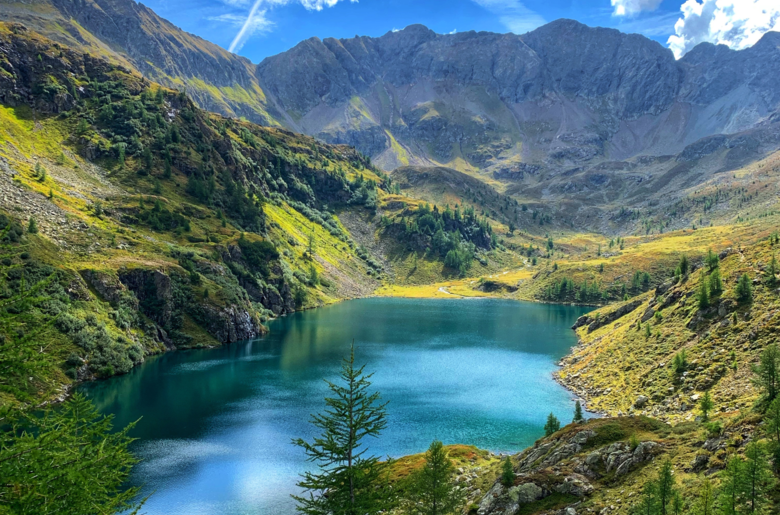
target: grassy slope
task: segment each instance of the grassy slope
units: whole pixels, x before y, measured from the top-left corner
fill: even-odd
[[[198,167],[185,162],[200,157],[186,130],[201,131],[200,138],[214,138],[214,128],[225,122],[221,117],[199,112],[197,127],[180,118],[174,120],[185,138],[169,179],[162,174],[162,162],[156,160],[151,174],[142,174],[142,155],[128,155],[122,167],[113,151],[104,152],[89,162],[84,156],[88,144],[107,144],[99,127],[84,137],[75,137],[82,116],[95,116],[90,99],[75,110],[56,117],[22,103],[14,107],[0,104],[0,208],[26,226],[30,218],[36,219],[40,235],[25,235],[22,242],[7,249],[10,256],[25,253],[31,262],[54,266],[82,288],[85,298],[69,300],[69,312],[83,318],[93,314],[114,335],[142,344],[145,354],[162,351],[165,347],[148,333],[145,317],[132,328],[120,329],[111,317],[115,307],[83,281],[84,270],[97,272],[117,283],[118,274],[136,269],[159,270],[169,275],[186,275],[180,256],[185,255],[197,266],[201,283],[186,286],[196,304],[219,310],[239,306],[261,320],[273,314],[261,305],[250,302],[220,255],[236,243],[244,230],[232,219],[221,222],[219,205],[208,204],[185,192],[189,179],[184,170]],[[280,254],[280,273],[290,285],[299,284],[308,294],[298,310],[370,293],[377,284],[368,274],[377,275],[358,253],[347,232],[340,235],[290,205],[285,196],[276,195],[263,207],[267,231],[262,235],[246,233],[248,241],[271,240]],[[238,123],[224,133],[239,149],[247,145],[236,132],[249,127],[258,137],[268,133],[268,142],[259,139],[260,151],[277,154],[303,168],[316,167],[335,175],[337,166],[348,182],[359,174],[367,180],[382,181],[368,168],[356,169],[358,160],[354,151],[338,147],[319,147],[332,161],[317,163],[312,151],[314,140],[274,129],[261,129],[248,123]],[[4,395],[1,404],[54,397],[74,379],[63,375],[65,357],[80,350],[69,337],[54,330],[44,337],[47,359],[58,366],[44,368],[24,395]],[[189,219],[190,230],[154,228],[138,219],[155,205]],[[0,35],[8,41],[23,37],[31,58],[46,66],[36,55],[55,57],[59,51],[47,40],[31,33],[16,36],[0,23]],[[185,346],[212,346],[220,343],[201,322],[184,312],[182,329],[189,339]],[[136,74],[108,68],[101,72],[137,91],[144,84]],[[306,283],[313,267],[321,279],[318,285]],[[59,55],[69,67],[76,61],[70,54]],[[312,258],[307,253],[310,236],[316,249]],[[166,91],[164,95],[172,99],[176,92]],[[217,192],[225,184],[218,177]]]
[[[717,412],[728,412],[750,407],[757,397],[757,392],[751,384],[751,364],[755,363],[761,350],[776,339],[774,335],[780,324],[780,297],[776,289],[765,285],[763,270],[777,249],[766,240],[734,251],[720,263],[725,292],[711,301],[712,309],[700,311],[697,300],[700,282],[708,277],[699,270],[661,296],[650,292],[638,298],[643,302],[637,309],[613,322],[591,332],[585,327],[577,330],[581,343],[565,361],[566,365],[560,374],[562,381],[587,399],[591,408],[611,414],[640,412],[647,413],[672,421],[691,420],[695,414],[695,400],[705,390],[710,390],[715,400]],[[734,290],[737,278],[746,273],[755,282],[754,299],[751,304],[739,305],[734,300]],[[684,378],[676,375],[670,369],[674,355],[685,350],[690,365]],[[637,322],[648,311],[648,317],[659,311],[660,319],[653,316],[637,331]],[[650,399],[642,409],[632,407],[640,394]],[[649,324],[652,335],[648,338],[644,328]],[[599,311],[603,315],[616,308],[610,307]]]

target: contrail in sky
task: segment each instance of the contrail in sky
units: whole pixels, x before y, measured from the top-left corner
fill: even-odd
[[[236,48],[241,42],[249,28],[259,7],[263,0],[256,0],[246,20],[240,30],[235,37],[230,46],[229,49],[230,52],[234,52]]]

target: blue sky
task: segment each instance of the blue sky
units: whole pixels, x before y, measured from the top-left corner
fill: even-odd
[[[254,62],[286,50],[311,36],[345,38],[357,35],[377,36],[416,23],[422,23],[438,33],[463,32],[468,30],[522,33],[559,18],[572,18],[589,25],[618,28],[623,31],[643,34],[667,46],[667,39],[675,34],[675,23],[681,18],[691,22],[678,28],[677,38],[671,45],[678,57],[701,41],[722,42],[736,48],[750,46],[766,30],[780,30],[780,0],[686,0],[683,6],[683,0],[358,0],[204,0],[143,0],[145,4],[178,26],[248,58]],[[738,16],[727,35],[708,28],[711,21],[719,16]]]

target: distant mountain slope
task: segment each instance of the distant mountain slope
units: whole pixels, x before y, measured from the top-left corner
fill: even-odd
[[[703,44],[679,62],[660,44],[638,35],[627,35],[611,29],[591,28],[571,20],[559,20],[524,35],[467,32],[453,35],[439,35],[418,24],[377,38],[306,40],[287,52],[265,59],[257,68],[263,86],[296,121],[301,130],[329,141],[353,144],[389,169],[402,164],[442,163],[459,168],[481,168],[507,161],[542,163],[557,167],[608,160],[622,160],[639,154],[672,155],[705,136],[751,129],[779,108],[780,85],[770,78],[780,73],[780,33],[769,33],[751,49],[739,52]]]
[[[514,198],[500,193],[484,182],[459,171],[443,167],[419,167],[407,166],[396,169],[391,175],[394,182],[398,184],[401,190],[411,194],[414,198],[418,198],[440,206],[451,205],[470,206],[479,211],[483,211],[492,218],[506,224],[510,224],[527,226],[533,224],[529,217],[522,225],[519,219],[521,207]]]
[[[768,33],[753,47],[739,52],[703,43],[677,62],[669,50],[643,36],[587,26],[571,20],[558,20],[525,35],[468,32],[442,36],[418,24],[377,38],[310,39],[257,65],[177,28],[134,0],[0,0],[0,19],[18,20],[62,43],[102,55],[169,87],[183,89],[204,109],[266,125],[279,125],[332,143],[353,145],[386,171],[403,166],[427,167],[446,166],[482,179],[523,204],[546,204],[554,220],[567,227],[610,232],[638,228],[637,220],[613,219],[620,208],[649,209],[657,219],[667,207],[723,172],[729,172],[763,158],[779,148],[780,93],[780,33]],[[664,221],[673,227],[687,226],[691,220]]]
[[[185,32],[157,15],[149,8],[132,0],[32,0],[24,2],[9,0],[0,0],[0,21],[18,21],[58,42],[109,58],[116,62],[136,69],[152,80],[172,88],[185,89],[203,109],[234,117],[244,117],[254,122],[266,125],[277,125],[274,114],[254,73],[255,67],[251,62],[199,37]]]

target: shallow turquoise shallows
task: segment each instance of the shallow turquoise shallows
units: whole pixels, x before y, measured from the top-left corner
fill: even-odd
[[[556,363],[576,341],[570,326],[585,309],[569,306],[546,305],[497,300],[419,300],[374,298],[346,302],[272,321],[269,336],[261,340],[234,344],[220,349],[170,353],[151,360],[129,374],[83,387],[102,412],[115,414],[119,426],[143,417],[132,434],[140,439],[133,449],[143,459],[132,479],[148,493],[154,492],[143,511],[151,515],[172,514],[292,514],[295,508],[289,494],[296,492],[297,475],[309,466],[300,450],[289,443],[293,437],[312,437],[309,416],[323,407],[326,385],[322,379],[336,380],[342,357],[348,353],[351,340],[356,342],[356,360],[374,374],[373,383],[388,404],[388,427],[380,439],[370,441],[373,454],[396,457],[424,451],[434,438],[449,443],[465,443],[496,451],[520,451],[542,435],[546,416],[553,411],[564,424],[572,419],[574,401],[569,393],[551,379]]]

